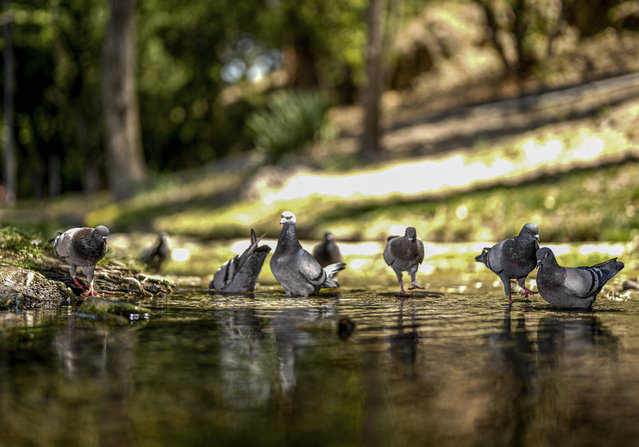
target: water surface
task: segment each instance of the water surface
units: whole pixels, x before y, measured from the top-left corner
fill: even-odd
[[[277,290],[250,297],[208,295],[202,292],[152,301],[152,319],[123,327],[102,326],[79,319],[71,307],[0,314],[0,445],[63,445],[68,446],[237,445],[372,446],[407,445],[460,446],[541,445],[628,445],[639,442],[639,305],[632,301],[612,301],[599,297],[592,312],[554,312],[538,298],[516,300],[511,309],[498,291],[480,289],[470,293],[426,292],[401,300],[388,291],[343,290],[341,294],[302,299],[287,299]],[[356,325],[353,333],[339,333],[338,320],[347,317]]]

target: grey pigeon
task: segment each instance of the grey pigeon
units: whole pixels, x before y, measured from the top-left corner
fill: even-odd
[[[342,255],[332,232],[326,230],[323,241],[314,246],[312,254],[322,267],[343,261]]]
[[[345,268],[346,264],[342,262],[335,263],[323,268],[315,258],[307,251],[303,249],[297,238],[296,229],[296,219],[294,214],[288,210],[281,214],[280,222],[283,226],[279,236],[276,249],[270,261],[270,268],[277,281],[282,285],[287,296],[301,296],[305,297],[312,293],[317,294],[321,288],[340,287],[334,277],[336,273]]]
[[[100,225],[94,229],[86,227],[70,229],[62,233],[58,233],[53,240],[53,244],[56,256],[69,265],[69,271],[74,283],[84,290],[84,286],[80,284],[76,277],[76,270],[79,266],[84,273],[89,284],[88,295],[97,295],[93,287],[94,271],[97,262],[104,257],[107,251],[107,238],[109,231],[107,227]]]
[[[222,293],[245,293],[254,291],[259,275],[266,257],[271,250],[270,246],[266,245],[258,246],[265,234],[258,238],[252,228],[250,234],[251,245],[240,255],[237,255],[225,263],[215,272],[214,277],[209,286]]]
[[[510,279],[517,280],[525,296],[531,295],[537,293],[532,291],[525,287],[525,282],[527,275],[537,266],[536,254],[539,247],[539,231],[538,226],[532,223],[527,223],[522,228],[519,235],[499,242],[491,248],[485,248],[479,256],[475,257],[476,261],[484,263],[490,270],[497,274],[503,283],[505,292],[510,304],[512,303]]]
[[[592,266],[573,268],[558,265],[553,252],[545,246],[537,251],[536,256],[538,263],[537,286],[542,298],[553,306],[560,308],[589,309],[604,285],[621,270],[624,268],[624,264],[615,258],[606,261]]]
[[[156,272],[160,271],[162,264],[171,256],[171,242],[166,232],[161,232],[158,236],[158,238],[155,244],[148,247],[144,250],[140,257],[140,261],[146,265],[150,269]]]
[[[400,287],[399,295],[409,295],[404,289],[402,275],[403,270],[408,272],[411,277],[411,286],[408,290],[424,288],[416,285],[416,276],[419,265],[423,262],[424,256],[424,248],[423,243],[416,235],[416,229],[413,227],[406,228],[404,236],[389,236],[383,254],[384,261],[395,271]]]

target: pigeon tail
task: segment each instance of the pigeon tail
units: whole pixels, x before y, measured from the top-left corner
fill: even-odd
[[[490,251],[490,248],[484,248],[481,254],[477,256],[474,258],[477,262],[481,262],[485,264],[487,264],[487,256]]]
[[[602,263],[591,266],[590,268],[598,268],[604,273],[603,278],[603,284],[609,280],[622,270],[625,266],[623,262],[617,261],[617,257],[609,260]]]
[[[342,262],[338,262],[327,266],[323,269],[327,275],[327,279],[323,282],[322,287],[339,287],[339,284],[334,278],[335,275],[346,267],[346,263]]]

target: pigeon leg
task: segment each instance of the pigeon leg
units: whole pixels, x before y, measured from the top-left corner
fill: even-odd
[[[509,301],[509,304],[512,305],[513,301],[511,296],[511,292],[510,279],[506,277],[504,277],[500,275],[500,279],[501,279],[504,286],[505,294]]]
[[[398,295],[401,296],[408,296],[411,294],[407,292],[406,292],[403,285],[402,272],[400,271],[395,271],[400,287],[400,291]]]
[[[417,270],[413,271],[415,272],[411,272],[411,287],[407,288],[410,290],[417,289],[424,289],[424,288],[416,284],[416,278]]]
[[[94,276],[94,271],[95,267],[93,265],[92,267],[88,267],[84,269],[87,279],[89,283],[88,295],[93,296],[99,296],[95,290],[93,286]]]
[[[76,267],[75,265],[69,265],[69,269],[70,275],[73,280],[73,281],[80,289],[84,291],[86,289],[85,288],[78,280],[76,276],[77,276]]]
[[[537,292],[532,291],[525,286],[525,279],[527,278],[523,277],[525,278],[520,278],[516,281],[518,281],[518,283],[522,289],[522,294],[526,297],[539,293]]]
[[[85,289],[85,287],[79,282],[77,278],[74,277],[73,280],[75,284],[79,287],[80,287],[80,289],[84,291]]]
[[[100,296],[95,290],[93,287],[93,283],[91,281],[88,291],[88,295],[91,296]]]

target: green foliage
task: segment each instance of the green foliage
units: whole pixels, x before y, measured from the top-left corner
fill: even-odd
[[[27,231],[18,229],[13,227],[2,227],[0,230],[0,249],[8,251],[20,252],[32,254],[37,254],[41,252],[41,248],[42,242],[33,234]]]
[[[35,262],[35,258],[43,253],[42,242],[35,234],[28,231],[12,227],[2,227],[0,230],[0,257],[11,264],[27,268],[32,268],[37,267],[37,263]]]
[[[314,139],[325,124],[325,116],[331,102],[323,95],[313,92],[280,91],[273,94],[264,110],[256,111],[247,118],[247,125],[254,138],[255,146],[264,152],[268,161],[277,162],[285,155],[294,151],[300,150],[308,143]]]

